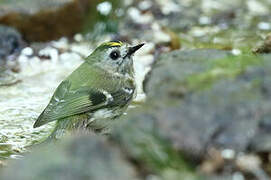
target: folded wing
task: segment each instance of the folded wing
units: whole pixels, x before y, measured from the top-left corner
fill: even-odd
[[[55,92],[48,105],[40,115],[34,124],[33,128],[39,127],[47,123],[70,116],[92,111],[96,109],[104,106],[108,104],[112,100],[110,94],[101,90],[95,89],[88,87],[82,87],[75,91],[70,91],[71,83],[67,80],[61,83]]]

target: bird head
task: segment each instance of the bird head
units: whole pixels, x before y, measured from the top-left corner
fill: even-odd
[[[114,42],[110,41],[112,42],[107,42],[102,44],[94,50],[94,51],[87,59],[87,61],[104,69],[113,72],[124,74],[128,73],[129,74],[133,73],[133,54],[145,44],[141,44],[134,46],[130,46],[127,44],[120,42]]]

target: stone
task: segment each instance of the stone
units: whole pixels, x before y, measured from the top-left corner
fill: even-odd
[[[199,153],[205,149],[205,144],[208,140],[216,126],[212,127],[204,136],[203,131],[207,130],[202,125],[206,120],[199,124],[195,124],[194,130],[186,119],[180,120],[181,113],[184,113],[186,109],[179,113],[180,105],[177,104],[181,101],[178,96],[168,97],[169,92],[172,87],[176,87],[175,83],[180,81],[193,73],[203,71],[207,68],[202,65],[209,59],[213,60],[219,58],[224,58],[232,54],[226,51],[212,50],[203,50],[198,50],[176,51],[162,55],[158,59],[151,72],[149,78],[145,82],[145,89],[147,93],[147,99],[145,104],[140,107],[129,110],[126,116],[121,117],[123,122],[115,127],[112,136],[114,141],[119,143],[129,157],[139,163],[140,167],[144,167],[147,171],[156,172],[158,176],[168,179],[179,179],[176,177],[183,177],[183,179],[197,179],[197,175],[193,174],[190,168],[190,163],[183,159],[183,155],[192,159],[197,160]],[[199,133],[198,138],[193,135]],[[185,113],[185,116],[192,111]]]
[[[177,88],[180,90],[185,90],[185,86],[170,87],[167,85],[173,85],[175,81],[184,81],[188,77],[194,73],[199,72],[204,72],[207,68],[207,63],[205,66],[204,64],[207,60],[212,61],[220,58],[224,58],[231,55],[231,53],[226,51],[217,50],[211,49],[212,50],[204,49],[199,49],[197,50],[186,50],[182,51],[178,50],[170,53],[165,53],[160,56],[153,70],[150,74],[151,80],[147,80],[145,88],[148,93],[149,99],[153,99],[156,94],[163,95],[169,91],[173,91]],[[176,92],[171,92],[174,93]]]
[[[174,51],[160,56],[157,61],[149,77],[145,82],[145,89],[147,93],[147,100],[145,105],[141,108],[134,110],[125,117],[126,121],[122,128],[122,132],[118,131],[118,137],[123,137],[128,149],[135,153],[139,153],[136,147],[147,146],[143,144],[149,142],[159,147],[164,144],[179,152],[183,152],[188,157],[195,159],[203,159],[208,148],[222,149],[231,149],[236,152],[240,152],[247,151],[253,140],[257,134],[265,133],[270,134],[270,132],[261,130],[259,126],[269,129],[269,122],[261,122],[263,117],[271,110],[271,85],[270,56],[259,57],[255,56],[248,57],[234,56],[226,51],[212,50],[191,50],[189,51]],[[260,136],[262,141],[254,141],[264,145],[264,150],[271,150],[270,146],[266,147],[270,139]],[[163,153],[158,151],[159,158],[163,158]],[[243,63],[241,71],[239,64]],[[128,143],[135,143],[129,147]],[[255,143],[252,147],[256,147]]]
[[[250,175],[258,179],[265,178],[270,179],[260,165],[255,171],[243,170],[237,174],[240,163],[238,158],[240,154],[247,156],[248,150],[253,157],[260,159],[257,153],[265,152],[269,153],[271,149],[270,117],[271,105],[271,68],[270,55],[261,56],[247,55],[234,55],[229,51],[202,49],[194,50],[180,50],[162,54],[157,58],[152,70],[144,83],[144,88],[148,98],[142,106],[129,110],[126,116],[121,117],[123,123],[116,126],[113,131],[113,140],[123,148],[129,158],[133,159],[146,172],[152,172],[159,177],[166,179],[173,177],[183,177],[183,179],[197,179],[197,175],[187,167],[192,167],[191,163],[206,173],[206,179],[232,179],[236,177],[246,179]],[[242,159],[243,164],[249,164],[250,159]],[[214,176],[217,172],[220,176]]]
[[[260,54],[269,53],[271,52],[271,33],[267,34],[267,35],[264,41],[260,46],[253,49],[252,52],[256,54]]]
[[[16,63],[15,59],[25,45],[25,43],[22,38],[20,33],[16,30],[13,28],[7,26],[1,25],[0,26],[0,86],[13,84],[17,82],[18,81],[14,75],[12,74],[11,70],[16,72],[18,70],[18,66]]]
[[[6,26],[0,25],[0,65],[5,61],[7,57],[11,55],[18,54],[20,51],[24,46],[24,42],[22,39],[21,35],[18,31],[13,28]]]
[[[125,180],[129,179],[134,180],[138,179],[136,176],[135,171],[131,164],[124,158],[118,148],[108,143],[103,138],[92,135],[94,136],[83,136],[66,139],[63,143],[57,144],[43,145],[43,146],[34,148],[31,153],[25,155],[25,157],[19,160],[9,162],[8,168],[4,168],[0,174],[0,179],[27,180],[34,180],[38,179],[43,180],[57,180],[61,179],[72,180],[76,179],[81,180],[89,179],[96,180],[105,180],[112,179]],[[16,168],[16,173],[13,172]]]

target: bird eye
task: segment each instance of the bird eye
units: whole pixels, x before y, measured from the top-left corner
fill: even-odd
[[[113,60],[117,60],[120,56],[120,55],[119,51],[114,51],[110,53],[110,58]]]

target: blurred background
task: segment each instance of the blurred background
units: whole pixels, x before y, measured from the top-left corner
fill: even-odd
[[[0,0],[0,179],[34,179],[105,179],[190,180],[197,179],[268,180],[271,176],[271,44],[271,0],[107,0]],[[29,147],[48,135],[53,128],[54,122],[36,129],[32,128],[34,122],[47,103],[58,84],[83,62],[85,58],[100,44],[109,40],[122,41],[133,45],[144,41],[145,45],[135,56],[135,73],[138,90],[134,105],[130,108],[120,124],[116,126],[109,137],[94,136],[84,137],[68,137],[58,144],[45,146],[32,151]]]

